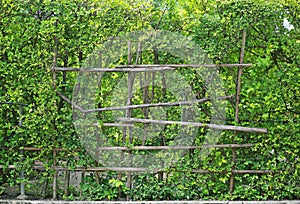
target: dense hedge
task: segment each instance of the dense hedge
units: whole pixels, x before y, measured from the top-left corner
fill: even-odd
[[[300,132],[300,90],[299,86],[300,78],[300,27],[300,8],[296,0],[266,2],[257,0],[245,1],[232,0],[220,1],[132,1],[106,1],[94,0],[83,2],[78,0],[62,1],[19,1],[6,0],[0,2],[0,102],[13,102],[17,104],[0,104],[0,145],[0,165],[17,165],[16,169],[1,169],[0,185],[0,195],[6,183],[13,185],[20,183],[19,174],[21,167],[29,178],[38,174],[32,167],[35,161],[42,161],[47,170],[37,176],[40,180],[52,179],[53,171],[50,167],[54,164],[52,148],[60,147],[70,150],[57,155],[57,160],[65,160],[70,169],[76,166],[93,166],[97,165],[84,151],[76,152],[75,149],[82,148],[72,123],[72,107],[57,96],[53,88],[52,73],[49,68],[53,65],[54,51],[57,43],[58,53],[57,66],[80,67],[97,45],[102,43],[111,36],[118,36],[131,31],[153,28],[167,30],[189,36],[202,48],[206,50],[209,57],[216,63],[239,63],[242,30],[247,30],[245,62],[255,64],[251,67],[243,70],[239,125],[250,127],[262,127],[268,129],[268,134],[239,133],[235,138],[232,132],[222,131],[219,143],[252,143],[257,145],[246,149],[237,149],[237,169],[256,169],[271,170],[276,173],[263,175],[241,174],[235,176],[235,191],[229,193],[229,182],[232,154],[231,149],[213,149],[205,160],[200,159],[198,150],[190,151],[172,168],[167,169],[167,177],[163,179],[153,174],[132,175],[133,188],[127,189],[125,173],[121,179],[117,173],[109,172],[98,179],[92,175],[87,177],[81,187],[82,199],[103,200],[107,199],[112,200],[128,196],[134,200],[150,200],[231,199],[259,200],[274,199],[299,199],[300,191]],[[75,73],[57,73],[56,85],[59,91],[71,98],[76,77]],[[237,69],[218,68],[224,82],[227,95],[235,94]],[[234,124],[234,101],[227,103],[226,124]],[[216,171],[229,171],[223,174],[201,174],[184,172],[195,168]],[[59,196],[68,199],[74,199],[80,195],[77,189],[70,189],[71,194],[63,197],[63,192],[59,190]],[[43,151],[21,153],[17,150],[23,147],[42,147]],[[177,63],[178,60],[169,56],[164,56],[168,63]],[[283,24],[284,18],[294,26],[288,30]],[[201,145],[203,141],[200,133],[194,144]],[[27,104],[23,109],[21,117],[18,103]],[[74,161],[73,157],[80,158]]]

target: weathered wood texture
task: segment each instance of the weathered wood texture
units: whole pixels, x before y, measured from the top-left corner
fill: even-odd
[[[148,123],[164,125],[169,125],[173,124],[185,126],[194,126],[207,128],[219,130],[228,130],[244,132],[261,133],[267,133],[267,129],[263,128],[253,128],[238,126],[227,125],[209,124],[193,122],[189,122],[173,121],[156,120],[146,119],[131,118],[119,117],[118,119],[119,121],[133,123],[131,122],[142,123]]]

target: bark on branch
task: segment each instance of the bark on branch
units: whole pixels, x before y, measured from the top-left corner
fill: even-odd
[[[175,124],[185,126],[192,126],[201,127],[219,130],[230,130],[244,132],[266,133],[267,133],[267,129],[263,128],[251,128],[239,126],[225,125],[209,124],[193,122],[189,122],[173,121],[153,120],[147,119],[129,118],[119,117],[118,120],[123,122],[127,122],[134,123],[132,122],[141,123],[148,123],[164,125],[168,125]]]

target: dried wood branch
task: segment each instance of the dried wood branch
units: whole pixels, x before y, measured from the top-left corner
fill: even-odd
[[[86,111],[79,106],[74,103],[69,99],[62,94],[60,92],[56,91],[56,94],[59,96],[68,103],[70,104],[75,108],[82,112]]]
[[[241,63],[239,64],[162,64],[144,65],[120,65],[115,67],[118,68],[154,68],[163,67],[180,68],[199,68],[204,67],[208,68],[225,67],[248,67],[253,66],[253,64],[249,64]]]
[[[240,97],[241,85],[242,71],[243,67],[241,66],[239,66],[238,72],[237,83],[236,92],[236,96],[235,115],[235,122],[239,123],[239,109]],[[233,171],[235,170],[236,164],[236,150],[234,147],[232,150],[232,162],[233,164],[231,170],[232,173],[230,177],[230,192],[232,193],[234,189],[234,175]],[[244,56],[246,40],[246,30],[244,30],[243,33],[242,40],[242,44],[240,58],[240,63],[242,64],[244,61]],[[234,133],[233,143],[235,141],[235,137],[239,134],[238,133],[236,130]]]
[[[266,174],[273,173],[273,171],[269,170],[232,170],[232,173],[237,174]]]
[[[142,146],[126,147],[98,147],[97,150],[105,150],[110,151],[108,150],[115,151],[121,151],[140,150],[184,150],[195,149],[214,148],[234,148],[232,147],[239,148],[246,148],[254,146],[253,144],[218,144],[214,145],[210,145],[194,146]]]
[[[183,64],[179,65],[173,64],[156,64],[150,65],[124,65],[116,66],[116,68],[80,68],[60,67],[52,67],[51,70],[54,71],[71,71],[92,72],[136,72],[157,71],[163,71],[174,70],[177,68],[201,68],[205,67],[207,68],[228,67],[250,67],[254,65],[250,64]]]
[[[110,146],[104,147],[98,147],[97,150],[108,150],[106,151],[112,150],[116,151],[117,150],[123,151],[136,150],[175,150],[194,149],[214,148],[246,148],[254,146],[254,144],[212,144],[212,145],[192,146],[136,146],[132,147],[114,146],[108,147]],[[18,148],[27,151],[40,151],[44,150],[44,148],[32,147],[24,147],[22,148]],[[70,149],[62,148],[53,148],[53,151],[70,151]],[[72,149],[72,151],[80,151],[83,149],[78,148],[76,149]]]
[[[167,66],[153,67],[147,66],[149,67],[141,68],[78,68],[60,67],[54,67],[50,69],[53,71],[65,71],[90,72],[146,72],[151,71],[149,72],[156,71],[164,71],[175,70],[175,68],[169,67]],[[128,66],[130,65],[125,65]],[[132,65],[135,66],[137,65]]]
[[[103,126],[110,127],[134,127],[134,125],[132,124],[116,123],[103,123]],[[93,123],[89,126],[92,126],[99,127],[99,124],[97,123]]]
[[[126,172],[160,172],[165,170],[159,169],[140,168],[130,167],[77,167],[73,169],[67,168],[69,167],[57,166],[52,166],[51,168],[57,171],[59,170],[86,171],[96,171],[94,172],[101,171],[105,171]],[[279,173],[269,170],[233,170],[232,173],[237,174],[262,174]],[[192,169],[190,170],[178,170],[179,172],[183,172],[204,173],[208,173],[221,174],[228,173],[228,171],[214,171],[203,169]],[[18,168],[14,165],[10,165],[6,166],[4,165],[0,165],[0,169],[13,169]],[[47,169],[43,166],[33,166],[34,169],[44,170]]]
[[[90,109],[82,111],[85,113],[103,111],[122,110],[139,108],[152,107],[170,106],[189,105],[196,103],[202,103],[210,101],[212,101],[212,99],[210,98],[202,98],[202,99],[191,101],[172,102],[159,103],[149,104],[132,105],[115,107],[110,107],[95,109]],[[233,94],[232,96],[223,96],[216,98],[219,100],[226,100],[231,99],[233,98]]]
[[[201,127],[219,130],[229,130],[245,132],[246,132],[267,133],[267,129],[263,128],[251,128],[239,126],[225,125],[212,124],[208,124],[193,122],[189,122],[173,121],[153,120],[148,119],[128,118],[120,117],[117,119],[123,122],[128,122],[133,123],[131,122],[142,123],[148,123],[165,125],[178,124],[176,125],[191,126]]]

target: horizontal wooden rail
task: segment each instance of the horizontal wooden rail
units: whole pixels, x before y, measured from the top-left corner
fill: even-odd
[[[7,150],[11,150],[11,149],[15,150],[18,149],[16,150],[32,151],[41,151],[47,148],[33,147],[26,147],[14,148],[10,148],[4,147],[6,148],[0,148],[1,149]],[[80,151],[83,149],[78,148],[74,149],[60,148],[52,148],[51,151],[59,151],[57,152],[62,151]]]
[[[51,169],[58,170],[62,170],[81,171],[106,171],[125,172],[145,172],[149,171],[149,169],[145,168],[124,167],[83,167],[69,168],[61,166],[53,166],[49,168]],[[0,164],[0,169],[15,169],[18,167],[14,165],[7,165],[9,166],[1,165]],[[46,167],[38,165],[40,166],[33,166],[34,169],[43,170],[45,170],[45,168]],[[151,170],[151,171],[156,172],[154,171],[159,171],[159,169],[153,169],[155,170]]]
[[[105,171],[124,172],[162,172],[167,170],[157,169],[146,168],[126,167],[81,167],[71,168],[60,166],[53,166],[49,168],[52,169],[59,171],[59,170],[64,171],[68,170],[73,171]],[[266,174],[275,173],[274,171],[268,170],[245,170],[219,171],[203,169],[192,169],[190,170],[174,170],[177,171],[182,172],[203,173],[210,173],[223,174],[231,172],[231,173],[236,174]],[[0,169],[13,169],[18,168],[14,165],[10,165],[6,166],[4,165],[0,165]],[[34,169],[41,170],[45,170],[45,168],[46,167],[38,165],[40,166],[33,166]]]
[[[163,71],[168,71],[175,70],[175,68],[169,67],[159,66],[161,67],[156,67],[150,68],[152,67],[142,68],[79,68],[61,67],[54,67],[50,69],[53,71],[65,71],[90,72],[144,72]]]
[[[156,64],[148,65],[150,64],[140,65],[119,65],[115,67],[118,68],[150,68],[163,67],[180,68],[199,68],[203,67],[208,68],[227,67],[250,67],[254,65],[252,64],[240,63],[236,63],[234,64]]]
[[[4,165],[0,165],[0,169],[15,169],[18,167],[15,165],[6,165],[8,166]],[[45,167],[43,166],[37,165],[39,166],[32,166],[33,169],[45,170]],[[51,166],[50,168],[52,168]]]
[[[103,123],[102,126],[111,127],[134,127],[134,124],[119,123]],[[86,125],[88,126],[92,126],[99,127],[99,123],[93,123],[91,124]]]
[[[273,171],[269,170],[232,170],[232,173],[237,174],[266,174],[273,173]]]
[[[255,145],[253,144],[206,144],[208,145],[196,146],[137,146],[129,147],[115,146],[99,147],[95,149],[100,150],[118,150],[123,151],[142,150],[173,150],[196,149],[215,148],[245,148],[252,147]],[[21,147],[23,148],[18,148],[18,150],[31,151],[41,151],[45,149],[46,148],[32,147]],[[80,151],[83,149],[79,148],[74,149],[58,148],[53,148],[52,151],[58,151],[56,152],[63,151]],[[10,150],[9,148],[1,148],[3,149]]]
[[[225,125],[211,124],[207,124],[194,122],[190,122],[172,121],[154,120],[148,119],[128,118],[123,117],[119,117],[118,120],[124,122],[128,122],[133,123],[131,122],[142,123],[147,124],[148,123],[165,125],[169,125],[173,124],[187,126],[192,126],[201,127],[219,130],[228,130],[244,132],[267,133],[267,129],[263,128],[251,128],[239,126]]]
[[[245,148],[255,146],[252,144],[218,144],[214,145],[210,145],[194,146],[143,146],[125,147],[119,147],[121,146],[115,147],[99,147],[95,149],[99,150],[119,150],[123,151],[140,150],[183,150],[196,149],[215,148]]]
[[[52,67],[51,70],[54,71],[62,71],[93,72],[132,72],[163,71],[174,70],[177,68],[203,68],[203,67],[207,68],[228,67],[250,67],[254,65],[250,64],[183,64],[179,65],[173,64],[152,64],[154,65],[148,64],[150,65],[126,65],[116,66],[116,68],[96,68],[98,67],[90,68],[81,68],[61,67]]]

